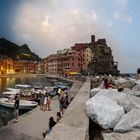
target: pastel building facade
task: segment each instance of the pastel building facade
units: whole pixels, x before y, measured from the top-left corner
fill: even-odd
[[[48,62],[48,72],[50,75],[57,76],[57,54],[54,54],[50,55],[47,57],[48,61],[47,64]]]
[[[90,48],[87,47],[87,44],[83,43],[78,43],[68,49],[58,50],[56,54],[50,55],[47,58],[48,70],[48,74],[56,76],[63,76],[67,77],[71,75],[72,74],[81,73],[83,71],[87,71],[88,69],[88,65],[90,62],[92,58],[92,56]]]
[[[33,61],[28,61],[20,60],[17,60],[13,61],[13,69],[14,69],[16,73],[35,73],[35,62]]]
[[[13,60],[11,58],[5,57],[1,57],[0,60],[0,74],[12,73],[13,71]]]

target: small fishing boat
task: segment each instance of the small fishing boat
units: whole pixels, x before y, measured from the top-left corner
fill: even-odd
[[[31,85],[21,84],[17,84],[16,83],[15,88],[20,89],[30,89],[31,87]]]
[[[43,87],[41,86],[32,86],[34,87],[30,90],[32,93],[33,94],[38,94],[36,95],[43,93]]]
[[[60,82],[56,82],[54,88],[55,89],[61,88],[61,89],[65,90],[70,88],[68,84],[66,83]]]
[[[1,94],[5,97],[12,98],[13,97],[14,99],[15,95],[20,95],[21,91],[20,89],[10,88],[6,88],[6,90]]]
[[[37,107],[38,103],[34,101],[20,100],[19,107],[19,109],[28,109],[26,110],[31,109],[32,109],[36,107]],[[15,100],[13,100],[6,98],[0,98],[0,105],[6,107],[10,108],[14,108]]]
[[[54,91],[54,87],[49,86],[45,86],[44,89],[44,91],[45,89],[47,93],[53,92]]]

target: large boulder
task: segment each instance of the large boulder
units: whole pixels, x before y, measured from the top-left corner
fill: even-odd
[[[139,83],[133,87],[133,90],[138,91],[140,91],[140,83]]]
[[[127,82],[127,80],[125,78],[119,77],[113,81],[115,82],[113,83],[118,84]]]
[[[91,89],[90,93],[90,97],[92,97],[96,95],[101,89],[102,88],[97,87],[99,88],[95,88]]]
[[[128,132],[133,130],[137,130],[140,129],[140,109],[132,109],[131,111],[124,115],[123,116],[120,120],[116,125],[114,128],[114,131],[117,132]]]
[[[102,133],[103,139],[106,140],[140,140],[140,131],[131,131],[133,132],[123,133],[118,133],[114,132],[110,133]]]
[[[140,100],[139,98],[127,93],[122,92],[118,92],[117,89],[102,89],[94,96],[96,97],[102,95],[103,95],[110,98],[111,99],[119,105],[123,107],[125,111],[125,112],[129,112],[130,111],[134,108],[136,108],[140,109],[140,103],[139,99]]]
[[[100,96],[95,96],[90,99],[86,102],[86,108],[88,116],[95,122],[101,126],[101,127],[105,129],[110,128],[115,128],[113,127],[117,124],[121,117],[125,114],[124,111],[123,107],[120,106],[111,99],[106,96],[102,95],[98,95]]]

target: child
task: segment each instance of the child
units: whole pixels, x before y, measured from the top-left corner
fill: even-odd
[[[58,122],[61,118],[61,113],[59,112],[57,112],[56,117],[57,115],[56,121]]]

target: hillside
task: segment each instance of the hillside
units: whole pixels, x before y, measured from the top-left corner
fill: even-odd
[[[0,38],[0,55],[6,55],[11,58],[16,59],[27,60],[31,60],[36,61],[40,60],[40,57],[34,53],[29,49],[28,45],[25,44],[21,46],[19,46],[16,44],[9,41],[4,38]]]

